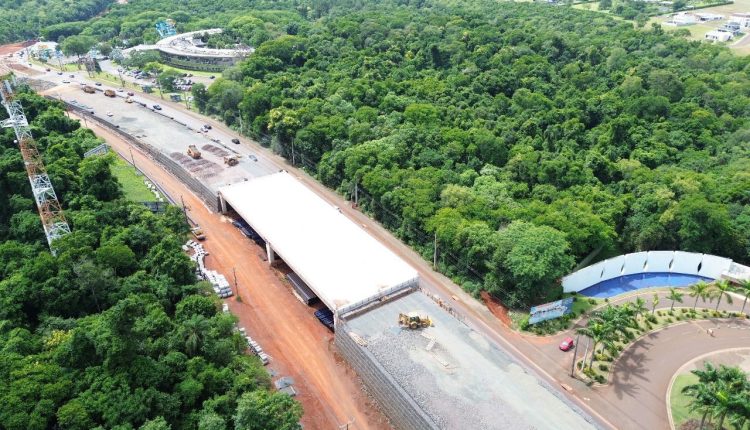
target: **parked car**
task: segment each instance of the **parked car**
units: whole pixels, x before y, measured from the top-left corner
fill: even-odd
[[[575,347],[573,338],[569,337],[568,337],[563,340],[559,346],[559,349],[563,351],[569,351],[569,350],[574,348]]]
[[[247,158],[249,158],[254,161],[257,162],[258,160],[256,156],[252,154],[251,154],[247,156],[249,157]]]
[[[100,86],[103,85],[99,82],[96,82],[95,84],[96,86]]]
[[[157,104],[154,104],[153,107],[153,109],[158,110],[162,110],[161,106]]]
[[[75,75],[74,74],[70,74],[69,77],[70,78],[75,78]]]
[[[46,72],[50,72],[52,70],[50,68],[46,68],[45,70]]]
[[[70,82],[70,81],[66,79],[62,81],[62,83],[69,84]]]
[[[212,129],[212,126],[208,124],[204,124],[204,126],[202,126],[208,130]]]
[[[62,76],[63,74],[63,72],[59,71],[61,72],[57,72],[57,74]]]
[[[130,96],[134,96],[134,92],[130,91],[132,92],[127,92],[127,95]]]
[[[231,139],[232,143],[236,144],[240,144],[240,140],[236,138],[232,138],[234,139]]]
[[[110,111],[109,111],[105,114],[109,117],[112,117],[113,115],[114,114]]]

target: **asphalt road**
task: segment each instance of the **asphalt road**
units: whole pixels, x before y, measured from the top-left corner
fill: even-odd
[[[672,376],[686,363],[710,352],[731,348],[746,347],[750,344],[750,320],[713,320],[712,321],[690,322],[669,327],[646,336],[627,349],[615,364],[612,379],[612,387],[601,390],[601,395],[621,411],[617,421],[619,429],[668,429],[667,394]],[[707,329],[713,329],[713,336],[708,334]]]

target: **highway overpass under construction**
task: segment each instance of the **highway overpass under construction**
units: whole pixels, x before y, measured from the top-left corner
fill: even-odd
[[[315,293],[328,308],[337,313],[351,311],[405,289],[415,287],[418,281],[417,271],[354,223],[287,172],[284,171],[220,188],[219,195],[222,211],[226,212],[230,207],[248,223],[266,242],[269,264],[278,255]]]

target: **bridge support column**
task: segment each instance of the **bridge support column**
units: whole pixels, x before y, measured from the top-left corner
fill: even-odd
[[[218,194],[220,210],[222,213],[226,213],[227,211],[227,207],[226,202],[221,194]]]
[[[266,242],[267,260],[269,265],[273,264],[275,259],[275,253],[271,246],[270,242]]]

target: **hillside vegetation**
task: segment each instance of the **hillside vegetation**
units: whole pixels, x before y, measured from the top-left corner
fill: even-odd
[[[107,40],[134,36],[127,31],[139,19],[144,29],[159,16],[176,19],[180,31],[220,25],[228,30],[215,44],[239,41],[256,46],[256,52],[207,88],[199,84],[192,89],[198,108],[255,137],[314,174],[327,185],[351,197],[356,187],[360,206],[430,259],[436,241],[441,270],[454,276],[471,293],[487,290],[512,306],[527,305],[560,296],[559,279],[590,254],[597,259],[625,251],[675,249],[721,254],[746,263],[750,260],[750,195],[749,152],[750,59],[733,56],[728,50],[666,35],[659,26],[643,29],[598,13],[540,4],[448,0],[292,2],[238,1],[211,5],[188,0],[166,10],[168,2],[136,0],[90,22],[82,32]]]
[[[11,128],[0,132],[0,405],[0,428],[8,430],[80,429],[205,430],[242,429],[297,429],[302,408],[285,394],[271,393],[269,376],[258,360],[245,355],[246,342],[234,329],[236,318],[219,310],[219,303],[204,283],[196,283],[193,264],[180,249],[186,230],[180,210],[171,206],[164,215],[154,215],[141,205],[122,200],[121,187],[110,170],[114,155],[83,158],[83,153],[101,143],[93,134],[65,116],[59,105],[30,94],[22,94],[23,104],[56,190],[63,203],[73,233],[55,242],[57,256],[50,255]]]
[[[202,109],[238,126],[238,114],[256,136],[271,134],[273,148],[291,159],[293,145],[296,159],[328,185],[350,196],[356,183],[362,206],[404,239],[429,255],[436,235],[442,267],[474,292],[484,288],[512,305],[535,303],[558,295],[557,280],[591,252],[602,250],[598,257],[637,250],[672,249],[713,253],[749,262],[750,190],[749,158],[750,60],[732,55],[726,50],[665,35],[658,26],[646,32],[595,13],[531,4],[423,2],[417,7],[385,3],[352,12],[334,12],[290,34],[262,43],[253,56],[207,89],[193,89]]]
[[[49,26],[61,24],[65,26],[75,25],[76,21],[86,20],[104,11],[115,0],[0,0],[0,44],[35,38],[39,37],[42,29]],[[78,28],[83,23],[78,22]]]

